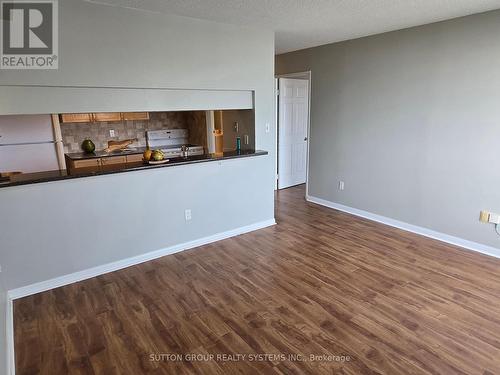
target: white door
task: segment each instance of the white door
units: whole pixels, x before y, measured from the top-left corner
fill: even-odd
[[[307,129],[309,113],[308,80],[283,78],[279,78],[279,108],[278,161],[278,188],[281,189],[296,185],[306,183],[307,156]]]

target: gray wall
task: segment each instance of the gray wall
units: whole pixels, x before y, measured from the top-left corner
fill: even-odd
[[[224,110],[223,113],[223,141],[225,150],[236,150],[236,138],[241,137],[241,146],[242,150],[255,148],[254,125],[254,114],[253,110]],[[235,130],[234,122],[238,122],[238,131]],[[245,135],[248,135],[248,145],[245,144]]]
[[[0,206],[2,210],[0,221],[2,249],[6,249],[2,255],[2,272],[8,290],[156,250],[267,220],[273,219],[273,191],[262,177],[262,170],[268,169],[268,164],[272,162],[268,155],[248,158],[140,171],[0,189]],[[192,209],[192,221],[186,222],[184,218],[184,209]]]
[[[493,226],[478,223],[478,216],[481,208],[500,212],[500,175],[498,171],[500,132],[500,12],[490,12],[449,21],[280,55],[276,59],[276,74],[312,70],[312,90],[309,191],[310,195],[494,247],[500,248],[500,237],[496,235]],[[337,190],[339,180],[345,181],[345,191]]]
[[[269,67],[274,55],[274,39],[272,30],[254,29],[187,18],[101,5],[80,0],[65,0],[59,2],[59,69],[43,71],[1,71],[0,83],[16,85],[29,84],[71,86],[150,88],[154,87],[176,89],[182,88],[195,89],[248,89],[260,87],[263,79],[254,75],[257,71],[264,76],[269,75]],[[245,75],[242,68],[249,69]]]
[[[112,110],[106,102],[116,103],[116,110],[127,108],[139,110],[131,99],[136,97],[156,110],[169,110],[169,101],[159,102],[152,91],[136,90],[143,95],[130,94],[125,90],[102,90],[98,87],[152,88],[185,89],[183,107],[189,104],[193,89],[251,90],[255,96],[256,132],[256,147],[271,151],[269,156],[121,174],[27,186],[0,189],[0,239],[0,262],[5,285],[8,290],[80,270],[273,218],[274,156],[274,132],[265,133],[265,122],[273,123],[274,34],[269,30],[255,30],[177,17],[103,6],[75,0],[60,1],[60,69],[56,71],[0,71],[0,114],[39,111],[46,113],[64,111],[90,110],[96,106],[104,110]],[[192,208],[193,220],[187,225],[184,219],[184,208]],[[4,85],[42,85],[36,89],[21,86],[15,89]]]

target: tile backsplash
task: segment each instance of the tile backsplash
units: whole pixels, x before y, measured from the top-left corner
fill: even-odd
[[[191,123],[190,119],[192,115],[190,112],[150,112],[150,120],[130,121],[102,122],[86,123],[61,123],[61,130],[65,153],[81,152],[81,143],[87,138],[92,140],[98,150],[106,149],[108,140],[122,140],[134,138],[139,140],[130,146],[135,147],[142,147],[146,146],[146,139],[145,134],[146,130],[177,129],[187,129]],[[115,137],[110,137],[110,129],[115,131]]]
[[[193,111],[189,112],[186,112],[186,120],[187,126],[189,133],[189,143],[205,147],[205,151],[207,151],[207,134],[206,115],[205,111]]]

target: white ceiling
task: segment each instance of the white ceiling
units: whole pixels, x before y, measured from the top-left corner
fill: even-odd
[[[282,53],[339,41],[430,23],[500,8],[500,0],[89,0],[92,2],[178,15],[226,23],[260,26],[274,29],[276,33],[276,53]]]

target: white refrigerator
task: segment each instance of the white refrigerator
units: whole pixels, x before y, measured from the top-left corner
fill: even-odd
[[[16,171],[27,173],[54,170],[59,169],[51,115],[19,115],[9,116],[0,116],[0,172],[12,172]]]

